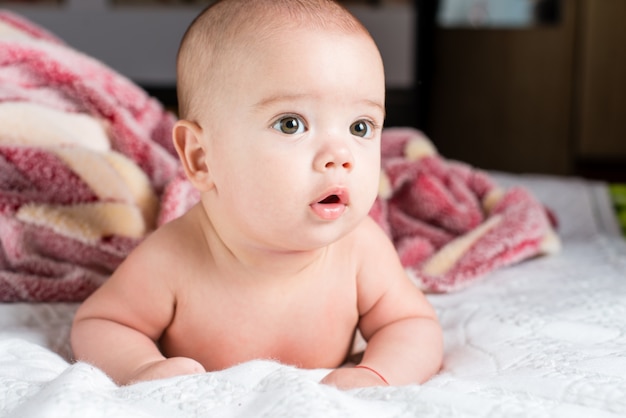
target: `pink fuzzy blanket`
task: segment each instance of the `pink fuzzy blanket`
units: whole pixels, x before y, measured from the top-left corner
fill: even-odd
[[[14,14],[0,11],[0,301],[80,301],[95,290],[147,232],[155,226],[158,214],[160,193],[178,170],[178,161],[170,141],[174,117],[130,81],[99,62],[69,47],[53,35]]]
[[[384,131],[382,150],[383,171],[379,196],[370,214],[385,230],[394,242],[403,264],[416,284],[422,289],[432,292],[446,292],[462,288],[492,270],[538,255],[556,253],[560,248],[560,240],[553,229],[556,225],[556,216],[533,197],[531,193],[522,187],[514,187],[506,190],[498,186],[487,173],[460,162],[447,160],[440,156],[430,141],[419,131],[403,128],[395,128]]]
[[[48,32],[14,14],[0,11],[0,301],[81,301],[94,291],[150,230],[182,214],[198,199],[198,194],[183,177],[170,138],[174,118],[160,104],[127,79],[101,63],[73,49]],[[523,189],[502,190],[483,172],[460,163],[444,160],[420,132],[410,129],[386,129],[383,134],[383,171],[380,196],[371,213],[393,240],[403,262],[415,283],[427,291],[449,291],[460,288],[497,268],[558,249],[558,241],[544,207]]]

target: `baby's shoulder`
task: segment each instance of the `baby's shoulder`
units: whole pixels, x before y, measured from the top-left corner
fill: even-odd
[[[148,235],[130,254],[125,263],[138,264],[151,271],[156,275],[166,274],[173,269],[179,270],[183,266],[193,266],[196,255],[204,243],[202,232],[198,226],[194,216],[184,215],[163,225]]]
[[[358,226],[353,232],[352,238],[355,242],[363,245],[376,247],[382,243],[386,243],[390,240],[383,230],[371,217],[367,216]]]
[[[169,247],[183,249],[196,246],[200,240],[204,240],[204,236],[203,232],[206,227],[203,222],[206,218],[202,210],[197,205],[184,214],[162,225],[151,234],[146,241],[151,245]]]
[[[397,252],[392,241],[386,233],[371,217],[367,217],[352,234],[352,245],[355,252],[355,259],[359,260],[361,265],[377,264],[381,265],[390,263],[395,265],[397,257]]]

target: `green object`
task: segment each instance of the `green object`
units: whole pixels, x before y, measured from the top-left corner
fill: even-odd
[[[614,203],[617,207],[626,208],[626,184],[610,184],[609,187],[610,193],[612,197]]]
[[[626,210],[620,210],[622,211],[618,211],[618,219],[622,228],[622,230],[626,235]]]
[[[626,236],[626,184],[609,184],[609,190],[617,216],[618,221],[621,226],[623,234]]]

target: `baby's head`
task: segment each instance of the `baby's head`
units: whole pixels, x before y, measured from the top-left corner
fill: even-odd
[[[218,93],[227,93],[228,85],[224,82],[227,75],[240,67],[246,59],[246,55],[257,49],[260,43],[273,42],[275,36],[289,36],[290,30],[306,28],[318,31],[329,31],[360,34],[371,39],[367,30],[350,12],[332,0],[218,0],[203,11],[192,23],[183,37],[177,57],[177,86],[180,118],[195,120],[198,116],[197,112],[206,110],[211,104],[211,98],[218,98]],[[302,51],[306,54],[306,45],[302,45]],[[260,82],[264,74],[257,74]]]
[[[222,0],[210,7],[195,20],[183,39],[178,60],[178,88],[181,119],[174,128],[174,143],[188,178],[202,193],[202,204],[223,237],[246,243],[251,248],[272,248],[286,251],[319,248],[329,244],[353,230],[367,215],[376,197],[380,171],[380,137],[385,115],[385,87],[382,60],[374,41],[363,26],[346,10],[330,0]]]

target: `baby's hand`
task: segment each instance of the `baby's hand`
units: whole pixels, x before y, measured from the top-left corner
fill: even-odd
[[[388,386],[387,382],[373,372],[365,368],[343,367],[334,370],[322,379],[321,383],[334,386],[340,389],[345,390],[356,388],[375,386]]]
[[[136,373],[129,379],[129,384],[145,381],[167,378],[177,376],[203,373],[207,372],[200,363],[190,358],[182,357],[174,357],[149,363],[138,369]]]

